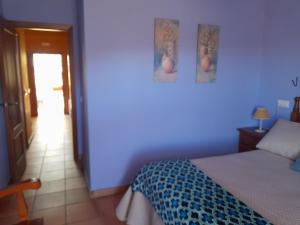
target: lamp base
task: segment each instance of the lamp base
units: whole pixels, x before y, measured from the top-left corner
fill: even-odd
[[[267,131],[263,129],[255,129],[255,132],[260,133],[265,133]]]
[[[264,133],[267,131],[263,129],[262,123],[262,119],[260,119],[259,122],[259,128],[254,130],[256,131],[254,132],[260,133]]]

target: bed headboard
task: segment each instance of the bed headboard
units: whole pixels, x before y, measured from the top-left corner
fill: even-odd
[[[291,121],[298,122],[300,123],[300,114],[299,107],[300,101],[300,97],[295,97],[294,106],[293,110],[291,114]]]

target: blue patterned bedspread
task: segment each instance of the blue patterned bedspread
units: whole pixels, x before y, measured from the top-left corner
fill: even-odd
[[[188,160],[173,160],[171,161],[164,161],[147,164],[142,168],[133,181],[132,185],[132,190],[142,192],[150,201],[156,212],[161,218],[165,225],[205,225],[209,224],[220,225],[234,225],[238,224],[245,225],[272,225],[270,222],[248,207],[199,170]]]

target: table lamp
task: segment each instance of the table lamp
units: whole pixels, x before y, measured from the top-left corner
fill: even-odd
[[[255,131],[259,133],[263,133],[267,131],[263,129],[262,125],[262,121],[265,120],[269,119],[269,114],[267,109],[265,108],[260,107],[258,108],[257,108],[254,114],[254,119],[260,120],[259,121],[259,128],[255,130]]]

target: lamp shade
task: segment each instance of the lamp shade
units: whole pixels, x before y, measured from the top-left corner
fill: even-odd
[[[267,109],[265,108],[257,108],[255,112],[254,117],[255,119],[264,120],[269,119],[269,114]]]

